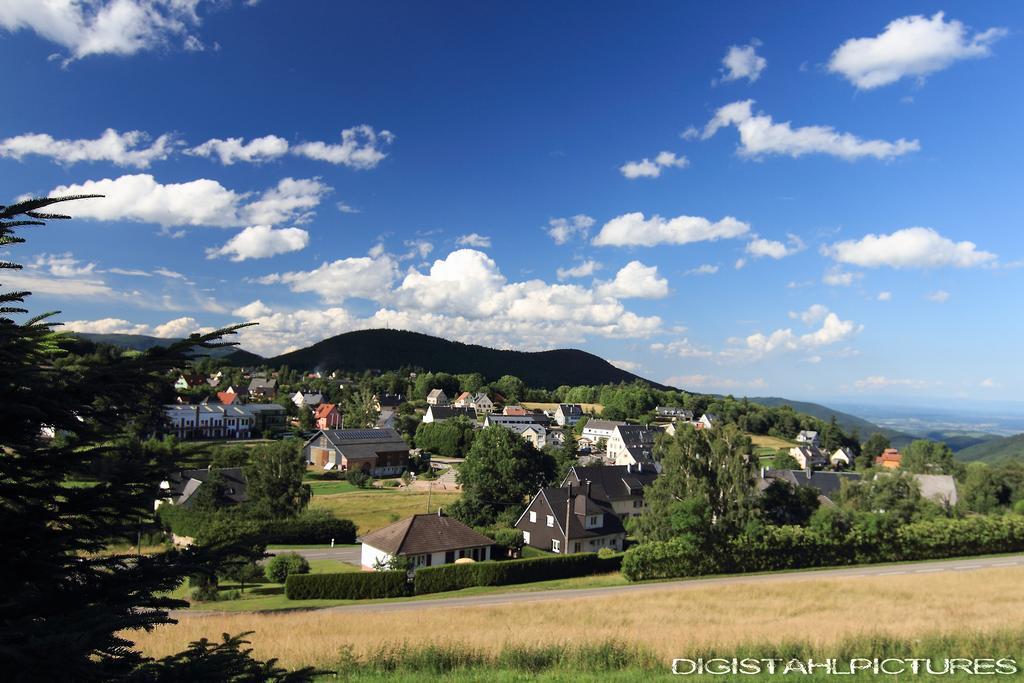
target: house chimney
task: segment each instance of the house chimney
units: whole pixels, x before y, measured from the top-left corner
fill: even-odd
[[[638,462],[638,473],[642,473],[643,471],[643,462]]]
[[[586,484],[586,494],[587,498],[590,498],[591,492],[591,481],[587,479]]]
[[[812,476],[813,469],[810,463],[808,461],[807,465],[806,474],[806,478],[811,480]]]
[[[631,463],[627,463],[627,473],[631,473]]]

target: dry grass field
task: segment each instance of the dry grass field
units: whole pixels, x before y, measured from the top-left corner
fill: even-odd
[[[377,489],[326,495],[313,495],[310,507],[314,509],[325,509],[331,512],[334,516],[352,520],[356,525],[359,534],[364,534],[386,526],[391,523],[418,513],[436,512],[439,507],[448,505],[457,500],[460,494],[456,492],[443,490],[440,484],[435,484],[433,491],[429,495],[429,510],[428,506],[428,492],[424,490],[406,489]]]
[[[637,593],[470,607],[431,607],[394,613],[310,611],[275,614],[184,615],[178,624],[130,635],[148,655],[161,656],[177,651],[194,639],[250,630],[256,656],[275,657],[285,666],[331,665],[347,647],[360,657],[381,647],[406,642],[417,645],[459,645],[496,653],[507,645],[585,644],[612,641],[633,644],[667,659],[713,648],[720,650],[759,644],[805,643],[819,647],[836,646],[852,638],[874,636],[910,639],[931,635],[974,635],[1024,628],[1024,594],[1019,589],[1024,573],[1021,568],[996,568],[964,572],[848,578],[799,579],[794,581],[680,586]]]
[[[529,402],[523,402],[521,405],[525,408],[532,410],[534,409],[547,410],[556,410],[559,404],[557,403]],[[591,403],[582,403],[581,406],[584,413],[596,415],[601,415],[604,405]]]
[[[788,449],[795,445],[795,442],[782,439],[775,437],[764,435],[753,435],[749,435],[754,446],[775,449]]]

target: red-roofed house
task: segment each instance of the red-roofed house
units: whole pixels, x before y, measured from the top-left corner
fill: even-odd
[[[233,392],[228,392],[224,391],[222,392],[217,392],[217,396],[219,401],[225,405],[230,405],[234,403],[239,397],[239,395]]]
[[[314,420],[317,428],[322,430],[339,428],[341,423],[341,413],[335,404],[326,403],[322,403],[314,410]]]
[[[896,469],[901,467],[901,454],[896,448],[886,448],[880,456],[875,459],[875,464],[884,467],[882,468]]]

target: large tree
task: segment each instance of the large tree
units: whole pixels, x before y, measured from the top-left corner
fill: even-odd
[[[500,425],[492,425],[479,432],[457,474],[458,481],[463,488],[462,498],[449,510],[452,515],[471,525],[484,525],[519,514],[530,496],[552,479],[555,465],[551,456],[536,449],[521,437]]]
[[[302,482],[306,469],[303,453],[296,442],[281,441],[260,445],[253,449],[248,464],[244,469],[247,481],[248,503],[254,515],[271,519],[293,517],[305,508],[311,497],[310,487]]]
[[[187,604],[167,596],[192,572],[208,565],[217,549],[170,550],[150,556],[103,552],[111,542],[121,542],[158,529],[153,513],[153,501],[159,494],[158,485],[173,465],[165,460],[169,451],[139,438],[159,429],[169,388],[166,378],[173,368],[185,366],[190,349],[215,347],[230,328],[139,353],[118,353],[73,357],[68,352],[78,341],[58,332],[50,314],[30,316],[24,306],[29,291],[0,291],[0,545],[6,553],[0,565],[0,666],[7,680],[114,680],[133,676],[140,680],[156,680],[170,673],[161,662],[149,662],[131,645],[130,632],[172,622],[167,611]],[[246,657],[238,644],[226,649],[203,645],[171,662],[180,679],[225,678],[246,668],[240,664]],[[41,225],[45,218],[68,218],[41,212],[44,207],[76,197],[31,200],[0,208],[0,249],[25,242],[15,231],[22,225]],[[52,429],[62,436],[49,441],[42,435]],[[21,267],[3,261],[0,272]]]

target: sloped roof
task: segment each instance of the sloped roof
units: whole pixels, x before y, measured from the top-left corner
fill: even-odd
[[[336,404],[328,403],[322,403],[314,410],[314,416],[316,419],[325,418],[336,408]]]
[[[277,380],[273,378],[268,379],[260,377],[257,377],[252,379],[249,385],[249,391],[264,389],[275,389],[277,384]]]
[[[584,430],[590,429],[595,430],[602,430],[613,431],[618,426],[628,424],[625,422],[621,421],[594,419],[589,419],[584,427]]]
[[[196,491],[209,479],[215,474],[219,475],[225,490],[225,498],[234,503],[240,503],[248,500],[247,491],[247,481],[242,468],[209,468],[205,469],[184,470],[170,474],[167,479],[169,486],[167,492],[175,504],[189,507]]]
[[[922,496],[944,505],[955,505],[958,501],[958,496],[955,479],[950,475],[920,474],[914,474],[914,478],[918,481]]]
[[[307,441],[306,445],[318,438],[320,434],[324,435],[335,448],[348,459],[364,459],[373,457],[380,453],[402,451],[409,451],[409,446],[395,429],[330,429],[320,430]]]
[[[432,418],[436,421],[444,420],[459,416],[463,416],[476,421],[476,412],[471,408],[467,407],[445,406],[428,406],[427,412],[431,413]]]
[[[362,543],[392,555],[414,555],[427,553],[442,552],[466,548],[493,545],[494,540],[482,535],[455,519],[437,514],[418,514],[363,536]]]
[[[592,485],[591,492],[592,497],[609,502],[628,499],[633,497],[629,490],[646,487],[656,479],[658,474],[654,467],[641,467],[629,465],[603,465],[601,466],[573,466],[563,481],[563,486],[574,477],[576,481],[583,482],[590,481]]]
[[[569,539],[579,538],[594,537],[626,532],[622,522],[609,505],[603,501],[596,499],[592,494],[589,498],[583,494],[580,487],[544,487],[539,493],[546,499],[560,530],[565,533],[565,514],[568,496],[571,490],[574,499],[573,504],[574,514],[569,515]],[[586,529],[580,519],[579,508],[576,503],[578,498],[585,499],[586,515],[603,514],[602,526],[590,529]]]
[[[796,470],[777,470],[767,469],[764,474],[764,480],[780,479],[788,482],[793,485],[809,487],[817,490],[819,494],[831,499],[837,496],[843,481],[854,482],[859,481],[861,477],[860,473],[844,472],[832,472]]]
[[[442,389],[432,389],[428,394],[428,398],[436,398],[445,395]]]
[[[578,404],[559,404],[558,410],[565,416],[572,415],[582,415],[582,407]]]

